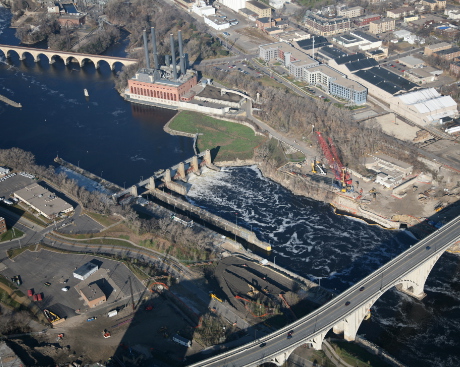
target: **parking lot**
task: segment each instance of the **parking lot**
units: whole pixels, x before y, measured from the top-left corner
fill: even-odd
[[[14,175],[14,176],[7,178],[0,182],[0,197],[4,197],[6,199],[12,197],[14,192],[20,190],[36,181],[34,179],[18,174]]]
[[[9,279],[19,274],[23,284],[19,287],[26,295],[29,288],[33,290],[35,294],[43,293],[43,301],[37,303],[41,309],[49,309],[62,317],[70,318],[78,313],[91,312],[87,314],[99,314],[126,302],[130,299],[130,281],[136,300],[145,289],[141,283],[130,271],[125,265],[116,261],[89,255],[69,254],[58,253],[45,250],[41,250],[36,252],[26,251],[12,260],[8,259],[3,261],[3,266],[0,273]],[[107,302],[100,306],[89,310],[84,304],[78,289],[93,282],[97,283],[107,297]],[[90,261],[96,261],[100,266],[99,270],[83,281],[73,277],[73,270]],[[63,292],[62,287],[69,287],[69,291]],[[49,286],[44,285],[48,282]]]

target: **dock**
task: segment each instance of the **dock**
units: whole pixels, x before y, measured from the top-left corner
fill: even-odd
[[[2,95],[0,95],[0,100],[14,107],[20,108],[22,107],[21,103],[18,103],[13,101],[6,97]]]

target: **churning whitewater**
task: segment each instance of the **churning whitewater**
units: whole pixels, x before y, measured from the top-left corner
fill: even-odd
[[[330,205],[295,195],[280,185],[264,177],[256,166],[243,167],[225,167],[220,172],[206,171],[201,177],[194,177],[189,181],[192,185],[187,197],[190,202],[239,225],[254,231],[260,239],[271,243],[273,251],[271,260],[316,282],[321,281],[321,285],[334,292],[341,292],[402,252],[415,242],[414,237],[403,231],[391,231],[344,216],[335,215]],[[385,293],[372,308],[372,318],[360,327],[359,334],[381,346],[409,366],[460,366],[460,353],[453,347],[460,339],[454,332],[458,330],[460,302],[458,291],[453,293],[451,287],[458,287],[451,275],[457,272],[453,270],[459,261],[457,256],[445,253],[436,266],[426,284],[427,297],[422,303],[394,290]],[[431,306],[448,297],[450,305],[444,304],[437,311]]]

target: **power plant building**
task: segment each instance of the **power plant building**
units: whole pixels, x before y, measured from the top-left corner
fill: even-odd
[[[132,79],[128,80],[128,87],[125,93],[129,99],[134,100],[150,102],[159,105],[168,105],[179,106],[179,102],[192,100],[193,94],[188,93],[197,83],[197,76],[195,72],[187,69],[188,60],[183,50],[181,31],[179,31],[179,66],[177,62],[174,41],[174,36],[170,34],[171,51],[171,55],[165,55],[165,65],[160,66],[158,58],[155,31],[152,26],[151,32],[153,48],[154,62],[154,67],[150,68],[150,63],[147,42],[147,34],[144,30],[144,48],[147,67],[139,70]]]

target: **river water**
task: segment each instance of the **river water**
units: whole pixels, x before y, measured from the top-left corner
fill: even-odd
[[[162,129],[167,120],[175,114],[171,111],[153,108],[137,108],[124,101],[114,89],[114,76],[107,65],[96,71],[91,64],[80,69],[76,64],[68,67],[58,62],[50,66],[45,59],[37,64],[29,57],[23,62],[14,57],[9,62],[0,54],[0,93],[22,104],[21,110],[0,103],[0,148],[16,146],[35,153],[38,163],[49,165],[57,154],[67,160],[120,185],[129,185],[161,168],[166,168],[193,155],[191,139],[167,135]],[[208,172],[203,177],[195,178],[187,199],[221,216],[255,231],[260,239],[271,243],[273,250],[271,260],[313,280],[319,280],[322,286],[337,292],[342,291],[406,249],[415,240],[406,233],[387,230],[345,217],[335,215],[328,205],[294,195],[279,185],[263,177],[255,167],[225,168],[220,172]],[[427,296],[422,303],[395,291],[386,292],[374,305],[371,319],[363,322],[358,333],[383,348],[409,366],[460,367],[460,306],[459,257],[445,253],[432,270],[425,289]],[[0,44],[19,45],[13,30],[8,28],[11,15],[6,9],[0,8]],[[125,40],[106,51],[108,55],[124,56]],[[84,88],[88,89],[90,96],[87,101],[82,93]]]
[[[172,136],[163,132],[163,127],[168,120],[174,116],[174,111],[150,107],[132,105],[122,99],[114,87],[114,75],[106,63],[97,71],[92,63],[84,65],[82,69],[76,64],[66,67],[61,59],[50,66],[46,57],[37,64],[29,54],[24,61],[20,61],[17,55],[13,54],[11,60],[6,61],[4,56],[0,51],[0,93],[23,105],[20,110],[0,102],[0,121],[2,128],[0,148],[18,147],[33,152],[39,164],[49,165],[57,155],[66,160],[120,185],[128,186],[151,175],[160,168],[167,168],[194,154],[190,138]],[[8,28],[11,16],[9,11],[0,7],[0,44],[19,45],[19,40],[14,37],[15,30]],[[105,54],[119,56],[126,56],[124,50],[127,43],[126,36],[123,41],[110,48]],[[90,95],[87,100],[82,92],[85,87]]]

